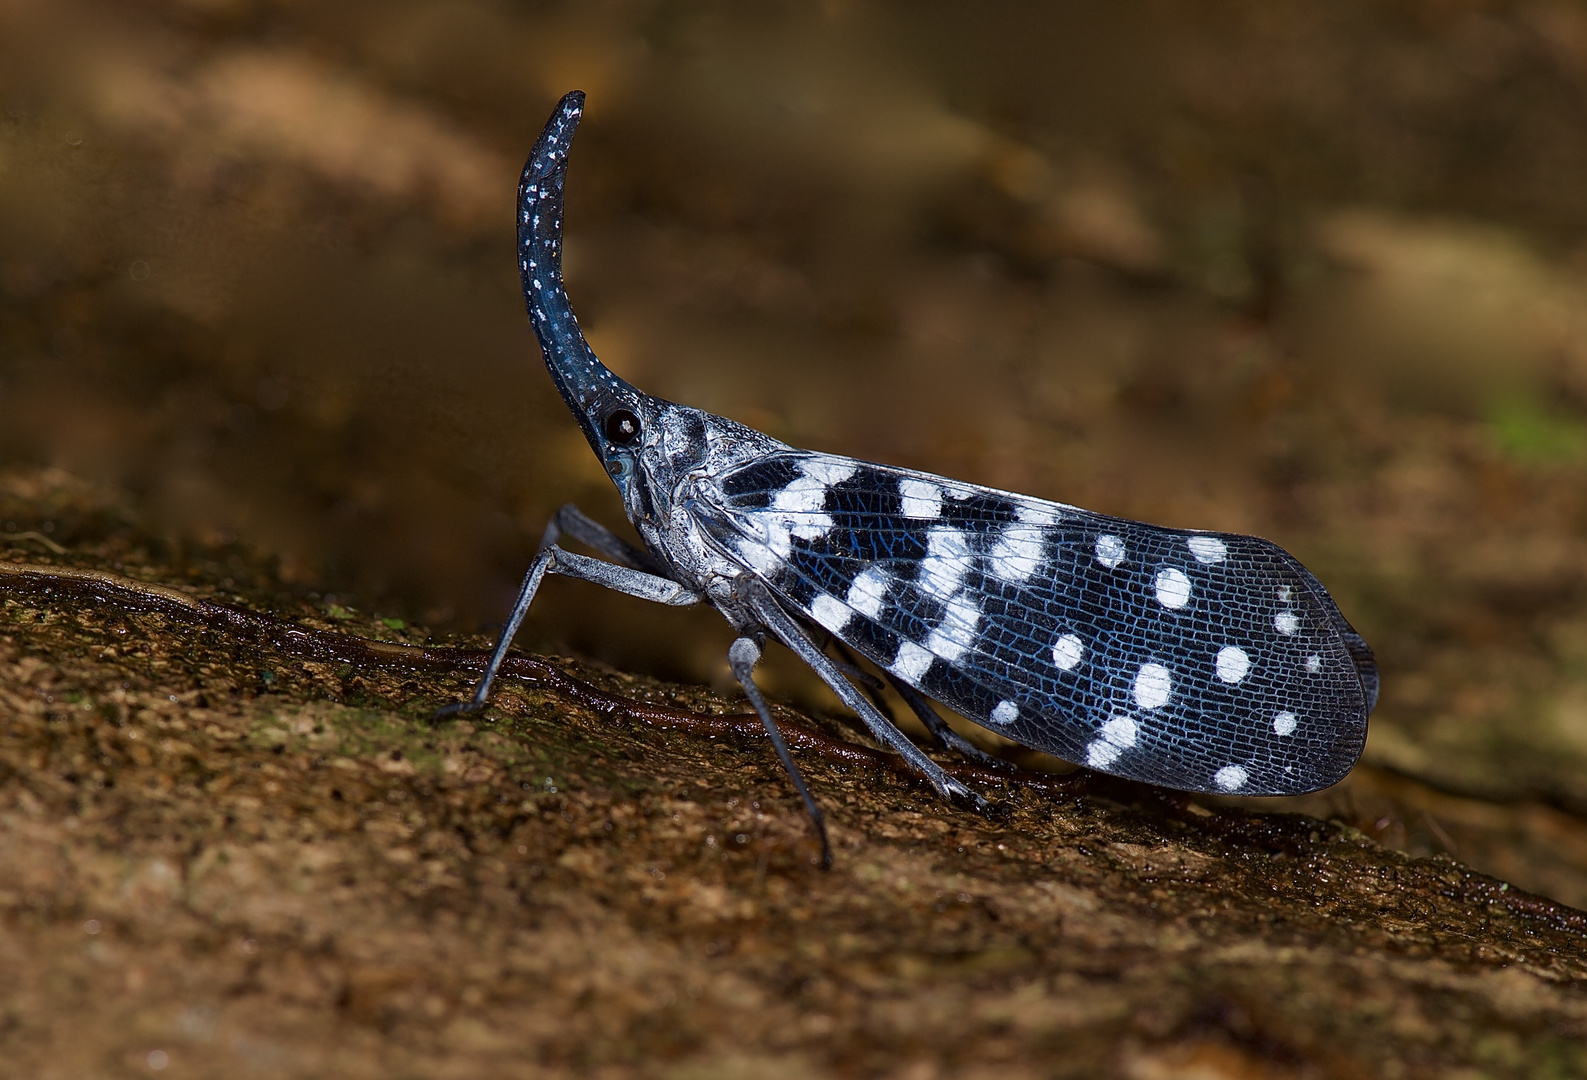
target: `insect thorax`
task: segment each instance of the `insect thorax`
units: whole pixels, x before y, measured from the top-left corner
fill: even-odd
[[[700,513],[723,502],[719,477],[767,454],[791,449],[778,441],[734,421],[693,408],[656,401],[638,463],[643,482],[648,486],[655,512],[651,521],[633,521],[649,549],[669,566],[678,581],[707,594],[719,609],[730,603],[731,581],[743,572],[742,564],[720,553],[700,530]]]

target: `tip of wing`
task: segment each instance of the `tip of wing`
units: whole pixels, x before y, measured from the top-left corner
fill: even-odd
[[[1373,651],[1360,635],[1351,630],[1343,634],[1346,646],[1356,666],[1362,685],[1366,701],[1366,710],[1369,714],[1376,706],[1379,694],[1379,674]]]

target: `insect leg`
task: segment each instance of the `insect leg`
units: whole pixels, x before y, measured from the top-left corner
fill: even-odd
[[[888,680],[901,697],[943,747],[954,751],[969,760],[985,766],[1002,769],[1010,768],[1009,763],[981,749],[954,730],[937,713],[926,697],[913,687],[903,681],[889,675]]]
[[[753,668],[761,656],[761,647],[752,637],[743,636],[736,639],[729,648],[728,657],[731,669],[763,724],[780,761],[800,796],[819,837],[822,850],[822,868],[831,868],[832,856],[822,811],[809,790],[780,733],[762,693],[753,679]]]
[[[647,552],[609,530],[583,513],[576,505],[569,503],[561,506],[546,527],[540,546],[542,550],[556,544],[563,533],[593,549],[610,561],[620,565],[664,576],[664,570]]]
[[[437,720],[460,713],[476,711],[486,704],[494,679],[546,573],[554,573],[587,581],[643,599],[672,606],[691,606],[704,600],[701,595],[670,579],[570,552],[552,544],[539,552],[526,574],[511,613],[494,648],[489,661],[469,700],[444,707],[434,715]]]
[[[935,711],[927,699],[914,688],[888,674],[887,680],[921,721],[939,746],[958,753],[967,759],[989,767],[1008,768],[1008,763],[982,750],[952,729]],[[850,678],[858,681],[878,710],[891,723],[897,724],[890,707],[882,693],[884,686],[881,680],[858,666],[858,661],[844,643],[829,633],[830,643],[842,658],[837,667]]]
[[[843,703],[860,717],[876,738],[898,753],[946,799],[985,812],[991,805],[981,796],[947,774],[894,725],[888,721],[856,687],[846,679],[833,661],[821,651],[805,629],[783,610],[763,584],[747,575],[738,581],[740,595],[756,618],[798,656],[835,692]]]
[[[891,722],[896,723],[889,704],[883,695],[887,686],[881,679],[859,666],[859,661],[841,640],[826,631],[825,641],[820,647],[824,650],[829,647],[839,653],[839,658],[834,661],[837,668],[848,678],[858,683],[882,714]]]

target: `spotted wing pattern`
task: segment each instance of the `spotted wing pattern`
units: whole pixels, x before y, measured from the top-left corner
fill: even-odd
[[[1186,790],[1261,795],[1312,791],[1340,780],[1359,756],[1378,680],[1370,651],[1313,576],[1278,546],[1255,537],[1160,528],[924,474],[827,455],[791,451],[772,454],[728,471],[697,508],[702,529],[723,552],[761,577],[786,603],[879,666],[978,723],[1023,744],[1108,773]]]

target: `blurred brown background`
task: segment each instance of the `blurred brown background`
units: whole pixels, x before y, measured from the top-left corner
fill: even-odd
[[[1380,655],[1385,685],[1366,760],[1451,797],[1445,818],[1377,821],[1392,844],[1460,854],[1460,814],[1520,813],[1532,842],[1587,866],[1587,399],[1587,5],[1565,0],[1204,4],[606,3],[5,0],[0,9],[0,454],[13,469],[43,464],[130,492],[143,527],[189,548],[262,550],[307,594],[443,629],[476,631],[501,618],[548,515],[567,499],[617,525],[617,501],[543,372],[517,293],[511,213],[517,170],[557,95],[577,86],[590,94],[569,181],[568,287],[594,347],[614,369],[650,392],[735,417],[794,444],[897,463],[1164,524],[1256,532],[1286,545],[1317,571]],[[711,612],[660,612],[565,581],[550,586],[521,642],[685,680],[720,681],[727,628]],[[1579,905],[1587,879],[1519,865],[1502,844],[1479,862]],[[69,547],[70,522],[2,522],[7,532],[43,528]]]

